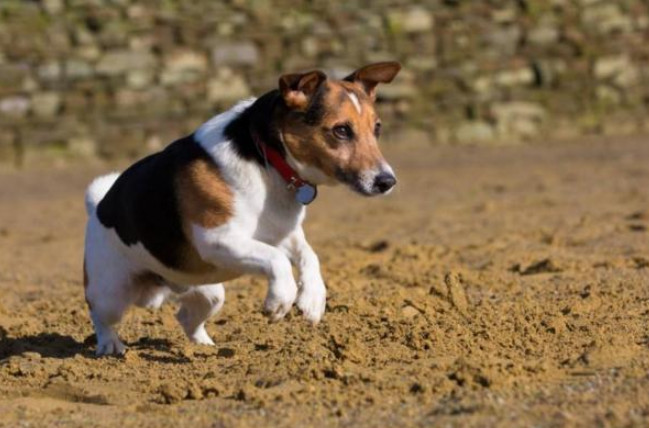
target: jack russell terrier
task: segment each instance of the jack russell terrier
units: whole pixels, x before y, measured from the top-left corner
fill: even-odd
[[[320,271],[318,258],[306,240],[302,227],[306,205],[316,197],[316,185],[342,182],[358,193],[368,196],[388,193],[396,183],[395,175],[376,145],[382,128],[374,106],[377,83],[390,83],[402,67],[397,62],[383,62],[362,67],[343,80],[331,80],[321,71],[282,75],[278,88],[258,98],[243,101],[199,127],[196,132],[137,162],[120,174],[114,173],[94,179],[86,191],[86,207],[89,217],[85,236],[84,281],[85,293],[97,339],[97,354],[124,354],[125,348],[114,329],[129,306],[159,307],[171,292],[178,293],[181,307],[176,316],[190,340],[200,344],[215,344],[205,331],[205,322],[223,306],[225,297],[223,283],[245,274],[261,274],[268,278],[269,284],[263,310],[274,322],[285,316],[295,302],[307,320],[318,323],[325,312],[326,290]],[[299,270],[299,281],[293,279],[292,264]]]

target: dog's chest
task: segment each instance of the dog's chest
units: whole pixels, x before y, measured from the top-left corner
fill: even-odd
[[[236,215],[233,221],[240,228],[244,235],[272,245],[277,245],[294,231],[303,222],[305,210],[303,206],[295,201],[291,192],[282,187],[258,183],[258,185],[238,195]]]

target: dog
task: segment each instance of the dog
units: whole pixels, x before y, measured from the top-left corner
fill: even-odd
[[[391,82],[402,67],[396,62],[382,62],[361,67],[343,80],[330,79],[320,70],[280,76],[278,88],[256,99],[244,100],[200,126],[193,134],[173,142],[164,149],[137,162],[120,174],[114,173],[97,178],[88,186],[85,199],[88,216],[85,239],[84,276],[85,295],[97,339],[97,355],[124,354],[125,348],[114,329],[130,305],[158,308],[171,293],[177,293],[181,305],[176,317],[190,341],[201,344],[215,344],[205,330],[205,322],[220,310],[225,300],[223,283],[247,273],[266,276],[269,284],[263,310],[274,322],[283,318],[295,303],[307,320],[315,324],[324,316],[327,292],[321,275],[318,257],[307,241],[302,227],[306,205],[316,197],[318,185],[344,184],[362,195],[369,196],[389,193],[396,184],[395,174],[384,158],[378,146],[381,124],[374,107],[377,84]],[[292,265],[299,271],[299,282],[294,279]]]

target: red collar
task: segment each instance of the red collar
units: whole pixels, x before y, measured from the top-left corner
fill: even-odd
[[[267,160],[281,176],[287,184],[287,189],[296,191],[296,200],[305,205],[313,201],[317,194],[317,190],[316,186],[301,178],[297,172],[293,169],[279,152],[264,142],[255,131],[250,131],[254,141],[265,160]]]

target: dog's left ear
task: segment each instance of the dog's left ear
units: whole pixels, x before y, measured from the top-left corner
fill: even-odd
[[[376,86],[380,83],[390,83],[395,77],[401,69],[400,63],[392,61],[390,62],[383,62],[367,65],[355,71],[344,79],[346,81],[360,83],[372,100],[376,100]]]
[[[298,110],[305,110],[308,106],[311,99],[319,87],[328,77],[322,71],[316,70],[301,74],[290,74],[282,75],[279,80],[279,86],[280,92],[287,106],[290,108]]]

